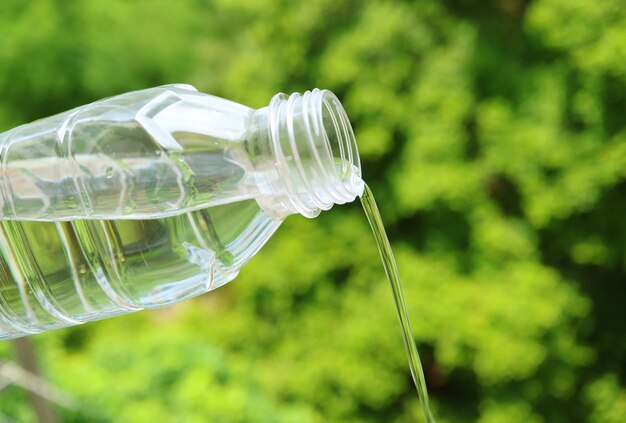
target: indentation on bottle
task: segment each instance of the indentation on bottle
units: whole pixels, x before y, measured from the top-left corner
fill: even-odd
[[[102,289],[105,294],[113,301],[124,308],[131,310],[140,310],[144,308],[127,301],[122,296],[118,295],[116,291],[111,285],[105,273],[101,267],[97,267],[93,272],[99,285]]]
[[[184,242],[182,245],[186,249],[188,261],[195,264],[200,267],[205,278],[203,289],[207,291],[214,289],[215,271],[215,254],[213,251],[203,248],[199,248],[188,242]]]
[[[33,322],[35,326],[40,326],[44,328],[58,326],[59,321],[71,324],[79,324],[83,321],[74,318],[59,305],[46,281],[37,261],[33,254],[32,248],[20,222],[7,221],[1,223],[3,231],[0,242],[6,254],[8,264],[19,291],[29,322]],[[56,322],[42,321],[42,316],[38,316],[34,309],[37,305],[45,312],[56,319]],[[6,236],[5,230],[11,234],[11,243]],[[34,296],[35,304],[30,303]]]
[[[91,271],[100,287],[109,299],[124,309],[137,310],[144,308],[134,301],[124,286],[123,273],[117,262],[123,255],[123,250],[119,236],[114,229],[114,222],[106,221],[98,221],[76,220],[71,223],[77,232],[82,235],[78,237],[80,247]]]
[[[83,212],[82,216],[90,216],[93,212],[93,204],[89,195],[85,181],[85,177],[82,169],[74,151],[74,146],[73,131],[80,115],[80,109],[69,115],[62,125],[58,133],[59,137],[59,141],[64,158],[69,162],[72,174],[72,178],[77,197]]]
[[[84,274],[88,270],[83,267],[83,269],[77,268],[64,227],[61,225],[66,225],[65,223],[55,222],[55,227],[57,231],[64,253],[67,258],[72,278],[73,284],[80,302],[84,310],[89,313],[93,312],[93,308],[86,298],[83,289],[80,278],[79,273]]]
[[[35,325],[39,325],[39,320],[31,306],[29,298],[27,294],[27,287],[25,281],[14,256],[6,235],[6,223],[0,223],[0,244],[8,267],[12,277],[17,286],[21,301],[21,305],[23,305],[26,316],[23,316]]]
[[[73,325],[84,323],[84,321],[76,319],[72,317],[68,314],[57,308],[48,298],[49,293],[44,293],[42,290],[38,289],[35,292],[35,296],[38,301],[46,312],[55,317],[57,320],[66,322]]]

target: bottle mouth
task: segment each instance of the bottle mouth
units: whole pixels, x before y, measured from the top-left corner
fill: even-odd
[[[341,103],[333,93],[327,90],[314,89],[303,94],[295,93],[289,96],[278,94],[272,98],[269,107],[269,128],[278,171],[285,183],[294,210],[307,217],[315,217],[323,210],[328,210],[335,204],[342,204],[353,201],[363,193],[364,188],[359,155],[354,134],[346,113]]]

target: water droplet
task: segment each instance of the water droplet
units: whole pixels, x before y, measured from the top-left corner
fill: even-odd
[[[162,154],[161,150],[156,150],[155,153],[158,157],[159,156]]]
[[[113,167],[111,166],[110,166],[105,169],[105,176],[110,179],[111,178],[113,177],[114,171]]]

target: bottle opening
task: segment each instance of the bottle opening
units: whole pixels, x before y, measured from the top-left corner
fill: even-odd
[[[296,211],[308,217],[317,216],[321,210],[329,210],[333,205],[350,202],[363,193],[364,185],[361,175],[360,160],[353,131],[345,110],[335,95],[327,90],[314,89],[303,94],[295,93],[288,97],[283,94],[275,95],[270,104],[268,116],[269,135],[278,170],[289,196],[289,200]]]

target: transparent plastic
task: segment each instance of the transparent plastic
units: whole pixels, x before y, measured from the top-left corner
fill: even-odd
[[[331,92],[317,89],[303,94],[276,95],[267,107],[256,110],[221,98],[201,93],[190,85],[171,85],[133,92],[95,102],[0,134],[0,340],[86,322],[145,308],[161,307],[214,289],[234,279],[244,264],[260,249],[288,215],[299,213],[311,218],[337,204],[353,201],[364,189],[354,136],[343,107]]]

